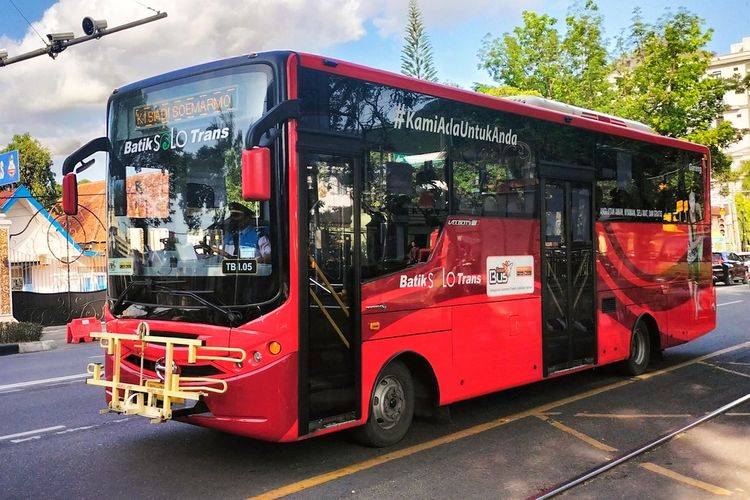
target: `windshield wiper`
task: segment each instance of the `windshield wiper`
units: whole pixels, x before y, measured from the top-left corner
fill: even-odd
[[[184,281],[173,281],[155,282],[150,278],[145,280],[134,280],[128,283],[116,299],[111,309],[112,314],[116,315],[122,312],[120,309],[126,301],[127,294],[133,287],[138,286],[145,287],[151,290],[156,289],[168,292],[175,295],[189,296],[198,302],[225,315],[231,324],[240,321],[242,314],[225,308],[226,306],[216,304],[207,300],[194,291],[181,290],[177,290],[164,285],[167,284],[173,284],[184,283]]]
[[[238,326],[243,318],[243,314],[235,310],[231,309],[223,303],[218,303],[208,300],[201,295],[201,293],[213,293],[209,290],[204,291],[196,290],[178,290],[165,285],[185,283],[184,281],[164,281],[156,282],[150,278],[145,280],[134,280],[127,284],[125,288],[120,293],[112,306],[111,311],[112,315],[117,315],[121,313],[121,309],[126,300],[129,291],[134,287],[145,287],[151,290],[156,289],[170,293],[179,296],[186,296],[207,307],[220,313],[226,317],[231,327]],[[244,305],[241,307],[260,307],[276,300],[279,294],[271,299],[260,303]],[[175,307],[165,305],[162,307]],[[158,306],[158,304],[152,304],[151,305]]]
[[[179,296],[187,296],[208,307],[225,315],[231,327],[238,326],[242,318],[242,314],[236,311],[229,309],[229,307],[223,304],[217,304],[204,298],[195,291],[185,290],[177,290],[158,284],[154,284],[153,286],[160,289]]]
[[[111,308],[111,312],[113,315],[117,315],[121,312],[120,308],[124,303],[128,292],[135,286],[150,286],[150,280],[146,281],[132,280],[119,294]]]

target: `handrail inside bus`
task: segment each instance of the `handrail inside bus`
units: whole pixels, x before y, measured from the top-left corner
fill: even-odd
[[[308,278],[312,283],[328,292],[332,296],[346,316],[349,317],[349,312],[348,308],[319,267],[314,257],[309,255],[309,260],[310,268],[315,271],[316,276],[325,284],[323,285],[313,278]],[[327,320],[339,337],[344,345],[348,348],[350,347],[349,341],[344,334],[334,319],[327,310],[318,295],[314,292],[313,288],[309,288],[309,294]]]

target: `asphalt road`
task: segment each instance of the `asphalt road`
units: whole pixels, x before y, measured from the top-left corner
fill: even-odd
[[[143,418],[97,413],[104,405],[102,390],[84,385],[83,374],[86,363],[101,360],[101,349],[95,344],[64,345],[53,351],[0,357],[0,497],[8,499],[45,498],[244,498],[259,495],[305,498],[528,498],[750,393],[750,333],[747,327],[750,286],[718,287],[719,323],[717,330],[694,342],[668,351],[664,360],[646,376],[625,379],[610,367],[568,376],[452,405],[450,421],[417,420],[405,441],[389,449],[364,449],[343,433],[291,444],[265,443],[177,423],[153,425]],[[750,499],[750,404],[745,403],[665,444],[587,482],[561,496],[572,498],[710,498],[718,495]]]

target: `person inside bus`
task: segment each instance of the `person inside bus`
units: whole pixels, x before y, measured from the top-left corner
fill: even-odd
[[[408,264],[410,265],[418,263],[420,259],[420,248],[417,244],[413,239],[410,244],[408,259]]]
[[[263,263],[271,263],[271,246],[269,236],[261,229],[251,224],[255,214],[250,208],[243,204],[232,201],[229,205],[229,217],[223,239],[223,248],[211,247],[215,253],[230,258],[254,258]]]

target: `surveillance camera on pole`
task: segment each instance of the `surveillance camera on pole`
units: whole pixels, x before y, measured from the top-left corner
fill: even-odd
[[[100,20],[96,20],[89,16],[88,16],[83,19],[82,23],[82,27],[85,34],[89,36],[98,36],[101,32],[107,28],[107,21],[102,19]]]
[[[57,33],[52,33],[46,35],[50,43],[61,43],[69,41],[75,38],[74,32],[59,32]]]
[[[67,48],[69,42],[75,38],[75,34],[72,32],[60,32],[56,33],[51,33],[46,35],[50,43],[47,49],[47,53],[51,58],[55,59],[58,54]]]
[[[54,60],[60,52],[70,46],[89,41],[93,39],[99,39],[104,36],[152,22],[167,17],[167,12],[158,12],[151,16],[113,27],[108,29],[107,21],[102,19],[97,20],[92,17],[85,17],[82,22],[82,28],[86,34],[77,38],[73,32],[63,32],[47,34],[49,42],[44,47],[9,58],[7,53],[4,49],[0,50],[0,68],[10,64],[22,61],[46,54]]]

